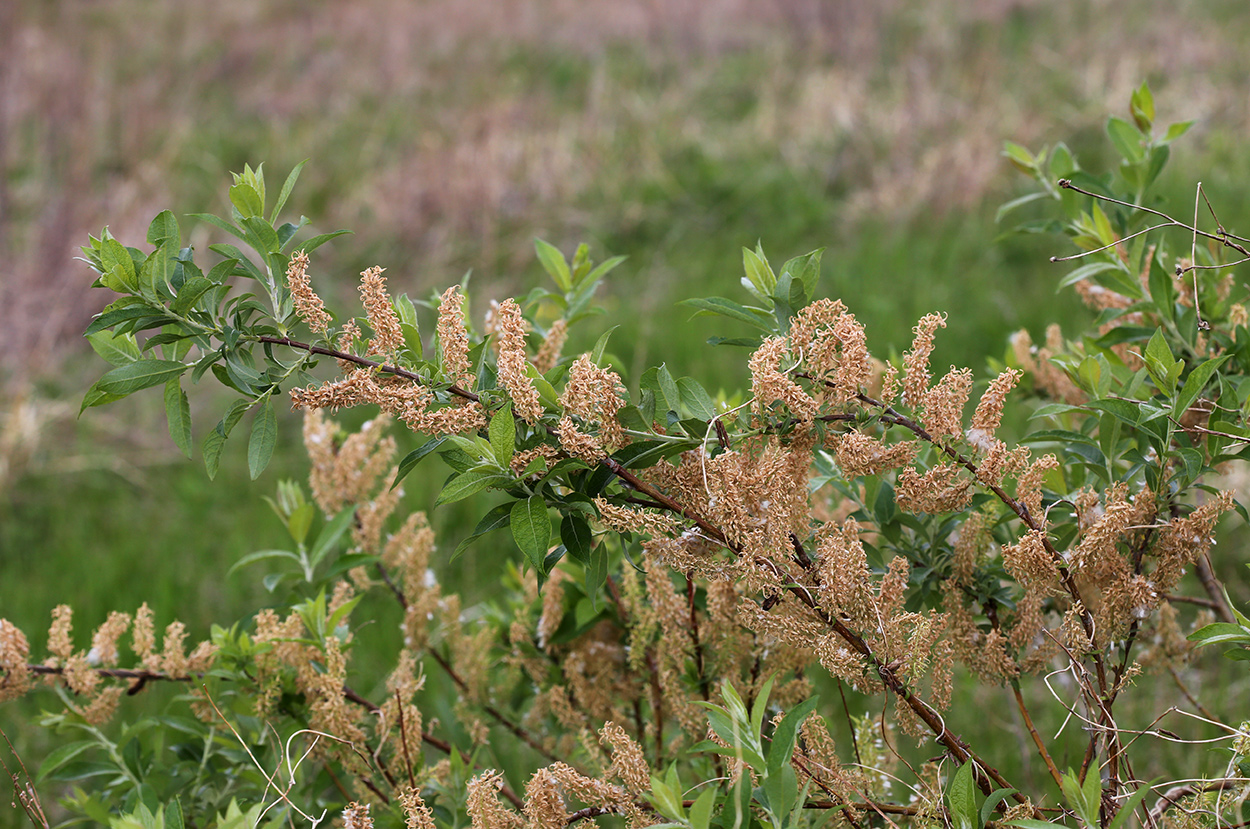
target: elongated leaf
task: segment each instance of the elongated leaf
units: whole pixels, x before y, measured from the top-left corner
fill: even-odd
[[[585,564],[590,560],[592,537],[590,526],[584,519],[579,516],[571,514],[565,516],[561,522],[560,529],[560,537],[568,552],[579,562]]]
[[[660,390],[667,402],[668,409],[676,411],[680,409],[681,396],[676,383],[665,363],[658,367],[657,378],[658,384]]]
[[[255,416],[249,441],[248,452],[249,473],[252,480],[256,479],[267,466],[271,458],[276,440],[276,417],[271,397],[266,397]]]
[[[767,297],[771,295],[777,283],[777,278],[762,254],[762,250],[757,252],[743,247],[743,262],[746,276],[750,283],[758,292],[761,297]]]
[[[76,757],[85,751],[98,745],[95,741],[78,741],[61,746],[52,751],[41,763],[34,782],[37,784],[48,778]]]
[[[1141,409],[1139,405],[1126,400],[1113,399],[1091,401],[1086,405],[1090,408],[1096,409],[1110,413],[1118,419],[1131,426],[1137,426],[1141,417]]]
[[[1230,623],[1213,623],[1205,626],[1187,636],[1187,640],[1195,642],[1200,646],[1205,646],[1214,644],[1235,642],[1237,643],[1250,642],[1250,630],[1239,625]]]
[[[186,281],[179,290],[176,298],[170,305],[170,310],[177,314],[186,314],[204,294],[216,286],[214,281],[206,277],[196,276]]]
[[[1111,117],[1107,125],[1107,132],[1113,144],[1123,159],[1132,164],[1138,163],[1143,159],[1142,140],[1142,134],[1136,127],[1124,120],[1117,117]]]
[[[422,459],[440,447],[446,440],[446,435],[430,439],[404,457],[399,464],[394,482],[390,488],[394,489],[416,466]]]
[[[122,366],[140,360],[140,350],[132,334],[117,334],[107,331],[98,331],[87,335],[91,347],[98,355],[114,366]]]
[[[1224,355],[1206,361],[1191,371],[1174,404],[1172,413],[1173,419],[1179,419],[1190,407],[1195,401],[1214,373],[1231,355]]]
[[[352,505],[345,508],[325,525],[315,541],[309,555],[310,566],[315,567],[336,544],[352,523],[354,519],[356,507]]]
[[[214,478],[219,467],[219,462],[224,443],[244,413],[251,405],[251,400],[237,400],[213,429],[209,432],[202,444],[202,449],[206,470],[210,480]]]
[[[1089,278],[1093,276],[1108,271],[1122,270],[1123,266],[1116,261],[1098,261],[1083,265],[1066,274],[1059,283],[1058,290]]]
[[[343,229],[314,236],[302,243],[299,248],[306,253],[310,253],[317,248],[329,241],[343,235],[353,233],[349,230]]]
[[[511,509],[510,527],[515,541],[531,565],[540,573],[544,572],[543,566],[550,540],[551,526],[546,505],[541,496],[535,495],[526,499],[515,502]]]
[[[260,195],[250,184],[241,182],[232,186],[229,191],[230,201],[239,212],[243,218],[255,217],[263,214],[264,205]]]
[[[304,159],[295,165],[285,181],[281,189],[275,205],[271,214],[270,221],[271,224],[276,224],[278,218],[294,186],[298,179],[300,174],[308,159]]]
[[[985,826],[989,821],[994,811],[998,806],[1002,802],[1012,795],[1016,793],[1016,790],[1011,788],[1000,788],[991,793],[982,805],[980,812],[980,826]]]
[[[510,523],[512,503],[506,502],[491,509],[477,524],[472,534],[461,541],[457,546],[449,560],[453,561],[461,555],[475,540],[488,533],[506,526]]]
[[[100,390],[97,384],[93,384],[85,394],[80,406],[79,417],[88,408],[100,406],[122,399],[120,395],[109,394]]]
[[[708,421],[716,416],[716,407],[710,396],[702,386],[693,377],[683,377],[676,381],[682,406],[689,415],[700,420]]]
[[[703,314],[720,315],[746,323],[763,331],[772,331],[771,321],[773,316],[764,312],[756,312],[731,300],[720,297],[705,297],[684,300],[678,304],[697,308],[699,312],[696,316]]]
[[[955,829],[979,829],[975,795],[976,788],[973,776],[973,762],[965,762],[957,771],[951,780],[946,792],[947,801]]]
[[[1141,803],[1145,796],[1151,792],[1153,784],[1142,784],[1122,805],[1114,818],[1108,825],[1108,829],[1120,829],[1129,819]]]
[[[769,775],[774,774],[789,763],[792,756],[799,728],[817,706],[820,697],[811,696],[789,710],[775,729],[768,754]]]
[[[511,476],[492,471],[476,470],[471,470],[453,478],[443,489],[436,500],[436,506],[461,500],[486,489],[492,486],[506,486],[512,482]]]
[[[562,292],[567,293],[572,289],[572,276],[567,263],[562,253],[554,246],[540,239],[535,238],[535,247],[537,255],[544,269],[556,283]]]
[[[188,397],[181,387],[179,377],[172,377],[166,383],[164,393],[164,399],[169,431],[172,441],[186,457],[191,458],[191,443],[192,439],[190,410]]]
[[[614,331],[621,326],[617,325],[609,329],[600,336],[591,352],[591,360],[594,364],[599,365],[605,351],[609,339]]]
[[[105,393],[125,396],[139,390],[164,383],[171,379],[179,376],[191,367],[180,362],[164,360],[140,360],[109,370],[96,384],[99,389]]]
[[[508,469],[515,451],[516,425],[512,411],[511,402],[507,403],[494,414],[489,425],[489,439],[494,457],[501,467]]]
[[[579,284],[584,281],[591,284],[595,283],[626,260],[626,256],[618,255],[610,258],[597,265],[591,272],[576,282]]]
[[[238,570],[256,562],[274,559],[288,559],[298,564],[302,562],[299,555],[292,551],[277,549],[265,549],[250,553],[242,557],[229,568],[226,575],[228,577]]]
[[[180,232],[177,220],[173,213],[168,210],[163,210],[151,222],[148,229],[146,238],[148,243],[155,246],[160,245],[168,240],[172,240],[174,249],[177,250],[180,246]]]
[[[146,317],[163,317],[163,309],[145,304],[142,300],[133,304],[107,311],[94,319],[85,331],[85,335],[89,335],[107,328],[111,328],[120,323],[140,319]]]

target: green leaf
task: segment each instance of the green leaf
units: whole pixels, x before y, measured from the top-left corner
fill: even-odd
[[[214,478],[219,467],[219,462],[224,443],[244,413],[252,405],[250,400],[237,400],[218,423],[215,428],[206,435],[202,445],[202,449],[206,470],[210,480]]]
[[[591,548],[587,561],[584,566],[586,593],[596,602],[598,594],[606,582],[608,569],[608,545],[602,544]]]
[[[260,194],[249,184],[241,182],[229,188],[229,198],[231,202],[243,218],[262,216],[264,207]]]
[[[584,564],[590,561],[592,549],[592,534],[589,524],[578,515],[568,514],[562,519],[560,527],[560,538],[570,555],[577,561]]]
[[[435,501],[436,506],[461,500],[488,488],[494,486],[506,486],[512,483],[512,475],[504,475],[492,470],[471,470],[453,478],[448,482]]]
[[[1213,623],[1205,626],[1187,636],[1187,640],[1195,642],[1200,646],[1224,643],[1237,643],[1250,642],[1250,630],[1240,625],[1229,623]]]
[[[173,801],[167,804],[165,807],[163,816],[165,829],[184,829],[185,825],[182,806],[179,798],[175,797]]]
[[[540,573],[544,572],[543,566],[550,540],[551,526],[546,505],[541,496],[536,495],[513,503],[510,515],[510,526],[514,540],[532,566]]]
[[[473,532],[459,543],[452,554],[449,560],[454,562],[475,540],[488,533],[509,525],[512,503],[506,502],[496,506],[489,511],[480,519]]]
[[[1151,128],[1155,115],[1154,101],[1147,82],[1143,81],[1140,87],[1132,92],[1130,99],[1130,109],[1137,127],[1144,133],[1148,133]]]
[[[184,282],[178,292],[177,296],[170,305],[170,311],[176,314],[182,315],[191,310],[197,301],[208,291],[216,287],[216,283],[207,277],[196,276]]]
[[[953,822],[954,829],[980,829],[976,799],[976,788],[974,778],[974,762],[968,761],[959,768],[952,778],[946,792],[947,801]]]
[[[1117,151],[1124,160],[1131,164],[1140,163],[1144,157],[1142,146],[1142,133],[1133,125],[1118,117],[1110,117],[1107,126],[1107,131],[1110,138]]]
[[[320,234],[310,238],[298,247],[306,253],[310,253],[317,248],[329,241],[343,235],[353,233],[350,230],[342,229],[336,231]]]
[[[352,505],[345,508],[325,525],[314,542],[309,555],[310,566],[314,568],[339,541],[342,536],[353,523],[355,516],[356,506]]]
[[[1128,820],[1147,794],[1152,790],[1152,784],[1142,784],[1122,805],[1113,820],[1108,824],[1107,829],[1120,829]]]
[[[1002,155],[1007,158],[1022,172],[1033,175],[1037,168],[1037,162],[1034,156],[1027,149],[1020,145],[1009,141],[1005,141]]]
[[[133,334],[115,334],[109,331],[101,330],[86,336],[93,350],[101,357],[114,366],[122,366],[140,360],[140,351]]]
[[[98,745],[95,741],[78,741],[61,746],[52,751],[43,761],[40,766],[35,779],[36,784],[42,782],[83,752]]]
[[[759,253],[743,247],[743,263],[747,278],[761,297],[767,297],[771,295],[777,283],[777,278],[762,254],[762,249]]]
[[[173,241],[172,247],[176,250],[180,247],[180,229],[176,218],[170,210],[163,210],[152,220],[147,231],[146,241],[153,246],[158,246],[167,241]]]
[[[169,432],[174,443],[186,457],[191,458],[191,443],[192,439],[189,401],[186,392],[182,390],[179,377],[172,377],[166,383],[164,393],[164,399]]]
[[[658,367],[657,374],[657,379],[659,388],[667,402],[668,410],[679,410],[681,398],[679,390],[675,381],[668,369],[666,364],[662,364]]]
[[[1000,788],[991,793],[983,803],[980,810],[980,826],[985,826],[989,821],[991,816],[998,805],[1017,792],[1012,788]]]
[[[96,386],[103,392],[114,395],[125,396],[139,390],[164,383],[181,375],[190,367],[178,361],[156,360],[140,360],[114,368],[101,377]]]
[[[1005,216],[1012,211],[1027,204],[1040,199],[1046,198],[1050,195],[1045,191],[1035,191],[1002,204],[997,210],[995,216],[995,224],[1000,223]]]
[[[600,336],[591,352],[591,362],[597,365],[599,365],[605,351],[609,339],[614,331],[621,326],[617,325],[607,330]]]
[[[574,284],[576,285],[584,282],[593,284],[601,279],[627,259],[626,256],[617,255],[610,258],[602,262],[586,275],[579,279],[575,279]]]
[[[1173,418],[1179,420],[1183,415],[1197,399],[1215,372],[1231,355],[1224,355],[1206,361],[1192,370],[1188,376],[1173,406],[1172,413]]]
[[[1107,412],[1128,425],[1135,426],[1139,424],[1141,413],[1140,405],[1126,400],[1114,399],[1093,400],[1086,404],[1089,408]]]
[[[1160,327],[1151,338],[1146,348],[1145,357],[1147,368],[1160,391],[1165,395],[1171,397],[1175,392],[1175,378],[1172,374],[1176,362]]]
[[[695,316],[706,315],[719,315],[740,321],[766,332],[771,332],[773,328],[771,314],[761,311],[756,311],[733,301],[720,297],[708,297],[704,298],[692,298],[681,301],[677,304],[693,307],[699,310]]]
[[[242,241],[247,241],[243,231],[231,223],[222,218],[210,213],[197,213],[189,215],[190,217],[204,222],[210,224]]]
[[[1021,827],[1021,829],[1068,829],[1064,824],[1032,819],[1020,819],[1009,821],[1004,825]]]
[[[708,393],[693,377],[682,377],[677,382],[679,396],[682,406],[690,416],[701,420],[708,421],[715,417],[717,413],[715,404]]]
[[[114,280],[113,284],[109,284],[110,288],[120,293],[138,293],[138,283],[135,264],[128,250],[119,242],[111,237],[101,242],[100,257],[103,272],[106,277],[111,276]]]
[[[709,829],[711,817],[718,791],[715,787],[707,787],[699,796],[692,805],[689,812],[689,819],[692,829]]]
[[[271,214],[270,221],[271,224],[276,224],[278,218],[297,180],[308,159],[304,159],[297,164],[292,170],[285,181],[281,189],[274,208]]]
[[[276,440],[276,416],[271,397],[266,397],[255,415],[249,440],[248,453],[249,474],[252,480],[256,480],[267,466],[271,458]]]
[[[1159,143],[1166,146],[1186,133],[1194,123],[1193,121],[1175,123],[1169,126],[1164,136]]]
[[[775,729],[768,754],[768,767],[770,775],[776,774],[783,767],[788,765],[793,754],[799,728],[817,706],[820,697],[811,696],[789,710]]]
[[[264,218],[258,215],[243,218],[241,222],[253,247],[261,254],[266,254],[278,252],[280,244],[276,231]]]
[[[1083,265],[1065,275],[1059,283],[1057,290],[1088,279],[1092,276],[1108,271],[1122,270],[1123,266],[1117,262],[1109,261],[1098,261]]]
[[[535,247],[537,255],[545,271],[550,275],[562,292],[567,293],[573,288],[571,272],[563,254],[554,246],[538,238],[535,238]]]
[[[512,405],[509,401],[493,415],[488,430],[491,447],[496,460],[505,470],[509,469],[515,451],[516,431],[516,425],[512,410]]]
[[[391,488],[394,489],[416,466],[422,459],[440,447],[447,440],[446,435],[430,439],[404,457],[398,466],[396,476]]]
[[[250,553],[242,557],[229,568],[226,574],[227,578],[239,569],[259,561],[274,559],[288,559],[300,564],[301,560],[299,555],[292,551],[279,549],[265,549]]]
[[[783,265],[782,274],[787,273],[800,282],[807,297],[814,296],[821,269],[821,259],[825,248],[820,248],[807,254],[790,259]]]

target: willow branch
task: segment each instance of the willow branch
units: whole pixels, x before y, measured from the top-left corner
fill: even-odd
[[[1022,695],[1018,681],[1013,679],[1011,683],[1014,697],[1026,728],[1051,776],[1062,792],[1062,776],[1050,756],[1032,720]]]
[[[263,335],[255,338],[259,342],[285,346],[310,353],[328,356],[350,363],[414,381],[422,385],[429,385],[428,381],[415,373],[397,366],[385,364],[345,352],[301,342],[285,337]],[[446,389],[452,395],[474,402],[480,402],[480,396],[453,384]]]

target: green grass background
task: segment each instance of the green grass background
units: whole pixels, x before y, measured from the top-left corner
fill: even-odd
[[[997,153],[1002,141],[1070,143],[1089,170],[1111,163],[1101,124],[1143,79],[1153,83],[1161,121],[1198,119],[1158,189],[1184,215],[1200,178],[1229,228],[1245,227],[1246,127],[1247,18],[1236,3],[858,3],[788,0],[745,7],[734,4],[535,3],[528,14],[498,13],[491,2],[431,2],[155,4],[126,0],[82,4],[20,0],[1,11],[0,242],[6,272],[0,290],[5,427],[0,455],[0,614],[28,632],[38,655],[53,605],[74,605],[80,643],[109,610],[152,604],[160,624],[179,617],[200,637],[212,620],[234,620],[267,601],[256,572],[223,577],[230,564],[252,550],[282,545],[284,532],[262,500],[280,479],[306,474],[297,418],[285,417],[275,462],[259,481],[248,482],[241,441],[230,443],[217,482],[173,451],[154,395],[74,418],[79,398],[101,368],[76,335],[104,301],[71,248],[104,225],[134,244],[156,211],[224,210],[228,172],[264,161],[274,187],[296,161],[312,158],[290,204],[321,230],[350,226],[356,233],[318,251],[312,273],[322,292],[350,302],[358,270],[382,263],[394,290],[422,296],[472,270],[473,313],[544,278],[531,253],[537,235],[567,251],[586,240],[598,258],[627,254],[602,295],[609,315],[582,323],[568,349],[586,348],[607,326],[620,324],[612,346],[632,376],[660,361],[714,389],[743,383],[745,352],[705,346],[710,335],[742,333],[674,306],[684,296],[723,295],[740,299],[741,247],[760,241],[776,261],[825,246],[822,294],[842,298],[866,325],[873,352],[903,351],[920,314],[948,312],[934,362],[982,368],[1022,326],[1038,338],[1049,321],[1074,331],[1088,318],[1071,292],[1056,293],[1063,239],[1005,234],[993,211],[1025,186]],[[1005,692],[966,685],[950,718],[984,739],[1019,727],[978,713],[1005,709]],[[445,581],[480,599],[507,548],[496,540],[444,568]],[[0,722],[33,765],[56,739],[26,726],[39,698],[0,706]],[[477,519],[471,505],[435,512],[441,551],[452,550]],[[443,474],[432,464],[410,480],[405,507],[428,510]],[[1245,699],[1238,672],[1219,666],[1203,680],[1219,704]],[[214,393],[195,396],[197,440],[216,418]],[[377,674],[365,644],[357,657],[365,683]],[[183,231],[202,249],[212,239],[188,220]]]

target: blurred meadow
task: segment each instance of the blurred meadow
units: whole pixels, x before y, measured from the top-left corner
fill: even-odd
[[[1010,332],[1087,319],[1073,292],[1058,293],[1060,237],[1009,234],[994,212],[1026,185],[999,154],[1005,139],[1031,147],[1066,140],[1089,170],[1111,163],[1102,125],[1144,79],[1154,90],[1160,122],[1196,119],[1158,188],[1183,216],[1201,179],[1227,228],[1245,227],[1250,124],[1250,19],[1241,0],[924,1],[920,0],[357,0],[351,3],[269,0],[178,3],[143,0],[5,0],[0,3],[0,521],[0,615],[30,632],[38,654],[53,605],[73,603],[80,634],[115,608],[130,611],[147,600],[162,625],[176,614],[200,638],[211,619],[231,620],[266,601],[255,572],[223,577],[230,564],[252,550],[282,545],[285,532],[260,497],[306,469],[296,417],[286,417],[276,461],[257,482],[248,482],[241,441],[230,443],[216,483],[172,447],[157,395],[141,395],[76,418],[82,394],[101,369],[80,333],[107,300],[75,249],[105,225],[126,244],[140,244],[151,216],[168,207],[181,214],[224,209],[229,173],[263,161],[272,183],[302,159],[311,159],[289,204],[319,231],[355,230],[316,251],[311,274],[322,292],[351,302],[359,270],[380,263],[394,291],[423,297],[471,272],[472,312],[478,321],[490,301],[523,292],[541,278],[532,240],[541,236],[568,253],[584,240],[597,258],[627,255],[607,285],[608,316],[583,323],[565,352],[572,354],[618,323],[612,347],[630,376],[660,359],[714,389],[742,382],[746,353],[704,345],[720,329],[674,304],[688,296],[740,296],[741,248],[759,242],[778,260],[826,246],[822,294],[842,298],[867,327],[870,347],[882,354],[906,349],[915,319],[932,310],[950,313],[934,359],[983,371],[986,358],[1002,356]],[[498,557],[486,545],[455,562],[447,578],[476,600],[489,585],[470,577]],[[478,514],[458,504],[432,516],[447,551],[468,533]],[[18,742],[35,762],[53,738],[23,730]],[[407,484],[410,509],[429,509],[434,485]],[[6,732],[38,706],[25,702],[0,710]],[[183,236],[200,249],[217,238],[187,218]]]

